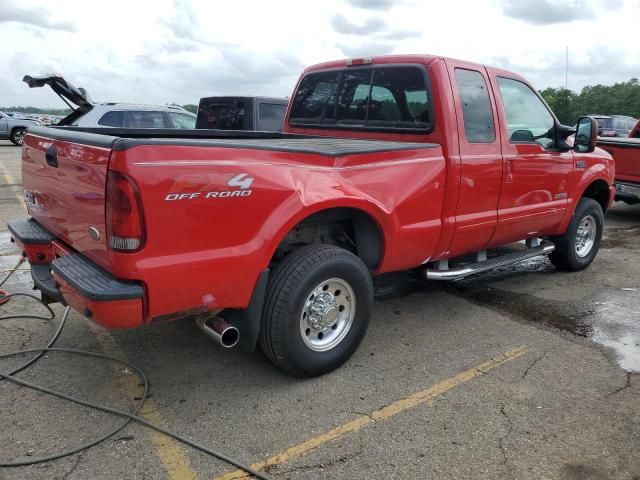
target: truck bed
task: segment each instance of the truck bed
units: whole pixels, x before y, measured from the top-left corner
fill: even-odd
[[[268,267],[278,248],[295,225],[322,210],[343,216],[355,212],[371,226],[362,242],[378,238],[379,229],[386,232],[383,258],[381,242],[369,248],[368,267],[379,272],[399,270],[421,264],[435,248],[439,238],[446,166],[441,146],[434,143],[413,143],[310,136],[272,132],[233,132],[216,130],[92,129],[67,127],[29,129],[23,150],[23,180],[29,215],[52,236],[60,255],[77,255],[101,270],[101,278],[144,284],[144,301],[125,299],[127,313],[98,319],[98,305],[86,306],[77,297],[91,298],[67,281],[67,298],[75,294],[78,309],[91,308],[96,322],[119,328],[175,318],[222,308],[246,309],[259,276]],[[121,218],[136,218],[136,230],[112,235],[115,210]],[[121,238],[137,240],[135,246],[122,248]],[[62,273],[56,271],[62,286]]]

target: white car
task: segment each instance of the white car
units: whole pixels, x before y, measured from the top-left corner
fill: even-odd
[[[13,143],[18,146],[22,145],[26,129],[31,126],[40,125],[39,121],[28,119],[16,118],[0,111],[0,139],[8,139]]]
[[[100,103],[91,100],[86,90],[76,87],[69,83],[62,76],[51,74],[36,76],[26,76],[22,79],[31,88],[41,87],[48,84],[74,112],[58,122],[58,126],[73,126],[93,128],[124,128],[143,129],[154,128],[165,129],[169,128],[186,129],[194,129],[197,116],[178,106],[164,105],[166,106],[106,102]]]

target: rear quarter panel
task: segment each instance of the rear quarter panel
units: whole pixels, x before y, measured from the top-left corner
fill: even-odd
[[[311,214],[331,207],[352,207],[368,213],[378,225],[384,237],[383,257],[377,272],[409,268],[423,263],[435,250],[441,228],[441,211],[444,193],[445,165],[441,149],[436,148],[335,157],[307,154],[195,146],[140,146],[113,153],[110,168],[130,175],[137,183],[141,193],[148,239],[143,250],[135,255],[110,252],[112,273],[119,277],[142,280],[146,283],[149,305],[148,318],[157,318],[177,311],[198,308],[243,308],[247,306],[258,276],[267,267],[279,243],[294,225]],[[208,197],[206,193],[236,190],[227,184],[241,173],[253,180],[246,196]]]

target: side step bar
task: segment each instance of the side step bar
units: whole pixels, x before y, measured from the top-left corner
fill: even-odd
[[[449,269],[427,269],[423,272],[427,279],[432,280],[444,280],[451,281],[460,279],[470,275],[505,266],[520,262],[538,256],[547,255],[555,250],[555,246],[552,242],[544,240],[540,245],[520,252],[516,252],[496,257],[491,259],[470,264],[461,267]]]

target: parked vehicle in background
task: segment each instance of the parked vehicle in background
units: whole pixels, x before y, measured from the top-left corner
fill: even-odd
[[[632,129],[634,127],[638,120],[632,117],[619,115],[604,115],[592,114],[587,116],[595,119],[598,124],[598,136],[605,137],[627,137]]]
[[[249,97],[245,96],[235,97],[225,96],[223,97],[211,97],[201,98],[199,103],[196,128],[201,129],[240,130],[275,131],[282,131],[288,100],[284,98],[258,97]]]
[[[640,138],[640,120],[638,120],[635,125],[632,129],[629,134],[629,138]]]
[[[40,125],[40,122],[33,120],[13,117],[0,111],[0,139],[7,139],[17,146],[22,146],[26,129],[32,126]]]
[[[166,105],[165,106],[107,102],[101,103],[93,102],[86,91],[69,83],[61,76],[48,74],[40,76],[26,76],[22,79],[31,88],[50,86],[63,100],[74,111],[56,124],[60,126],[73,126],[91,128],[124,128],[141,129],[152,128],[173,129],[195,129],[196,115],[178,106]]]
[[[365,335],[373,308],[372,274],[411,269],[432,280],[452,280],[545,254],[559,270],[576,271],[590,266],[598,251],[604,227],[604,214],[613,199],[614,164],[608,153],[596,148],[597,123],[589,117],[580,117],[573,146],[565,141],[575,130],[560,124],[534,88],[516,73],[438,56],[401,55],[329,62],[305,69],[293,94],[283,133],[209,130],[132,131],[122,128],[95,129],[59,127],[29,129],[23,149],[23,181],[29,218],[9,223],[12,236],[31,263],[34,282],[46,299],[64,302],[88,318],[108,328],[129,328],[195,316],[199,327],[227,348],[237,344],[252,351],[258,343],[272,363],[297,376],[321,375],[342,365],[355,351]],[[513,250],[502,248],[519,241]]]
[[[640,132],[638,128],[639,121],[630,134],[629,138],[598,138],[598,145],[613,156],[615,163],[615,179],[616,195],[615,199],[630,204],[636,204],[640,203]]]

